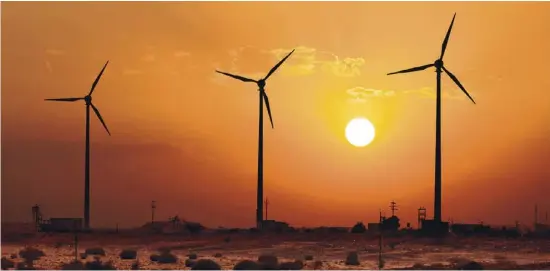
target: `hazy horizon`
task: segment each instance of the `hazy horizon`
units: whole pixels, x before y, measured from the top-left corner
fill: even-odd
[[[45,217],[82,217],[83,207],[85,102],[49,103],[44,98],[85,96],[106,60],[110,61],[94,93],[94,100],[113,136],[109,137],[95,116],[91,115],[91,227],[138,226],[151,220],[150,200],[157,200],[156,220],[164,220],[173,215],[210,226],[251,227],[255,225],[258,121],[258,99],[256,87],[213,72],[217,69],[259,79],[292,48],[297,50],[269,80],[266,89],[269,96],[275,130],[264,113],[264,195],[270,199],[268,218],[303,226],[350,226],[359,221],[376,223],[380,207],[389,215],[389,201],[397,201],[402,226],[417,224],[417,208],[426,206],[428,218],[433,216],[435,117],[435,74],[432,69],[415,73],[387,76],[389,72],[431,63],[438,57],[445,34],[455,11],[457,15],[445,57],[445,66],[456,75],[478,104],[474,106],[446,75],[442,75],[443,218],[466,223],[513,224],[516,219],[528,226],[534,222],[534,206],[537,202],[541,222],[550,206],[550,124],[550,79],[545,73],[550,59],[548,30],[550,3],[546,2],[95,2],[3,2],[1,11],[2,181],[2,221],[31,221],[31,206],[39,204]],[[377,135],[371,144],[360,149],[349,144],[344,137],[345,124],[360,115],[373,122]]]

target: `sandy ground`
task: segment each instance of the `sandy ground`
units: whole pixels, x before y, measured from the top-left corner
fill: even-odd
[[[279,257],[279,262],[299,259],[304,260],[305,256],[312,256],[314,260],[306,261],[304,269],[313,269],[315,261],[323,261],[322,269],[377,269],[378,251],[378,237],[361,234],[340,233],[332,234],[300,233],[282,234],[235,233],[231,234],[213,233],[206,233],[198,235],[162,235],[87,234],[80,236],[78,250],[83,253],[86,248],[103,247],[107,255],[101,260],[112,261],[116,269],[129,269],[135,260],[121,260],[118,255],[122,249],[137,249],[141,269],[189,269],[183,264],[189,253],[196,253],[200,259],[205,258],[213,259],[221,265],[222,269],[232,269],[236,263],[244,259],[257,260],[260,254],[271,254]],[[429,239],[417,238],[405,237],[385,238],[383,249],[384,269],[411,268],[416,264],[440,266],[436,269],[452,268],[453,264],[468,261],[475,261],[484,265],[486,269],[517,269],[521,268],[550,270],[550,240],[544,240],[472,238],[449,238],[440,241]],[[74,259],[73,234],[57,234],[53,235],[37,234],[23,238],[8,238],[3,234],[2,247],[2,256],[10,257],[26,246],[31,246],[43,250],[46,256],[35,262],[35,267],[42,269],[59,269],[61,265]],[[159,248],[169,248],[179,259],[177,264],[161,264],[150,261],[150,255],[158,253]],[[347,266],[344,262],[349,252],[357,252],[359,256],[360,266]],[[221,257],[214,258],[215,253],[221,253]],[[13,259],[17,262],[22,259]]]

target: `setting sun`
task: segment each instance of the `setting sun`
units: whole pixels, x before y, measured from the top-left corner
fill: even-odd
[[[350,121],[346,127],[345,132],[346,137],[349,143],[357,147],[363,147],[371,143],[375,136],[375,129],[373,125],[370,121],[365,118],[355,118]]]

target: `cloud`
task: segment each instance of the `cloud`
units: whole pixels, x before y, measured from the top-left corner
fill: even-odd
[[[142,59],[143,61],[148,62],[152,62],[156,60],[156,58],[154,54],[148,54],[142,57]]]
[[[407,95],[412,95],[423,98],[434,99],[436,98],[436,93],[434,89],[430,87],[423,87],[418,89],[402,90],[387,90],[367,88],[360,86],[356,86],[345,91],[350,96],[349,103],[364,103],[373,98],[383,98]],[[456,89],[452,88],[451,90],[442,90],[442,99],[464,100],[468,98],[463,94],[461,90]],[[473,94],[470,92],[471,96]]]
[[[175,52],[174,53],[174,57],[179,58],[183,57],[187,57],[191,55],[191,53],[186,51],[177,51]]]
[[[47,60],[45,60],[46,69],[47,69],[49,73],[53,73],[53,69],[51,63]]]
[[[366,88],[359,86],[355,87],[354,87],[347,90],[346,91],[351,97],[349,101],[352,103],[362,103],[366,102],[369,98],[382,97],[390,97],[395,96],[395,91],[391,90],[386,90]]]
[[[60,56],[58,55],[63,55],[66,53],[62,50],[56,49],[46,49],[45,53],[49,55],[53,55]]]
[[[354,58],[350,57],[341,58],[333,53],[325,51],[320,51],[314,48],[303,46],[297,46],[293,54],[286,64],[286,72],[296,75],[307,75],[315,73],[318,70],[340,77],[353,77],[361,75],[361,68],[365,63],[365,59],[358,57]],[[285,57],[292,49],[273,49],[268,52],[274,55],[279,60]]]
[[[123,71],[123,74],[126,75],[134,75],[143,74],[143,72],[139,70],[129,69],[127,69]]]

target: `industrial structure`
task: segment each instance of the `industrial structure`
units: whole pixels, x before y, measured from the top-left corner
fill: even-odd
[[[36,232],[68,232],[81,231],[83,224],[83,218],[56,218],[44,219],[39,205],[35,204],[32,208],[32,218]]]

